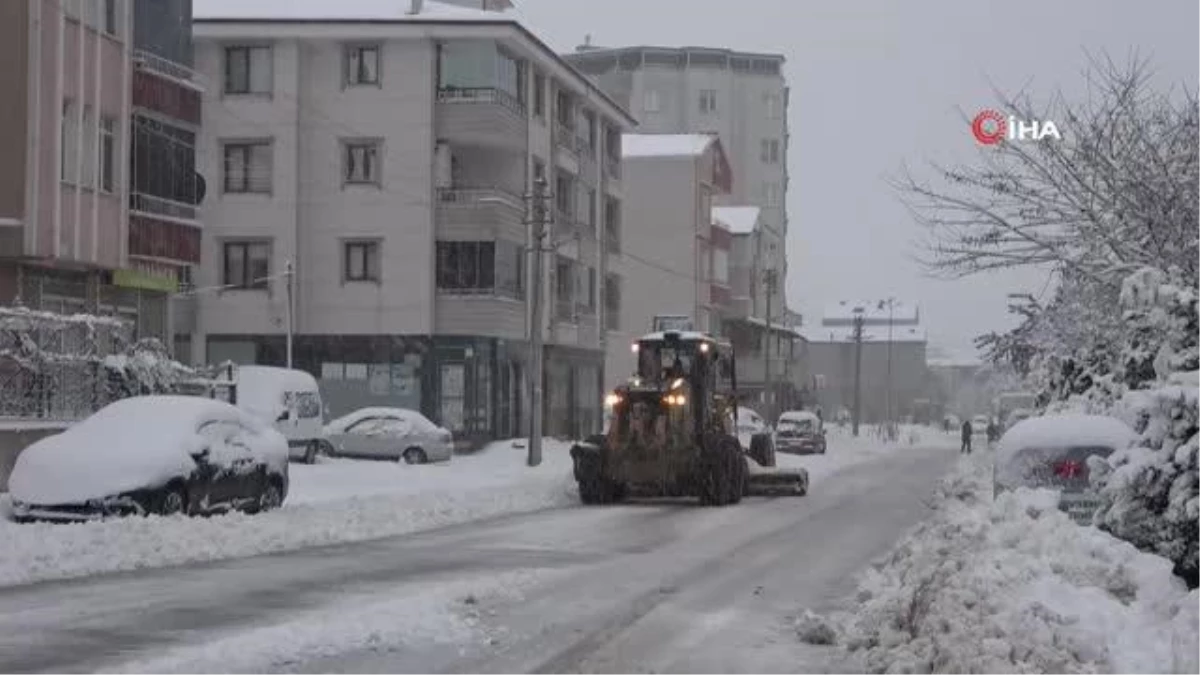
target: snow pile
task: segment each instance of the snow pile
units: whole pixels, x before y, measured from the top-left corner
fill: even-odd
[[[934,515],[866,573],[858,592],[859,611],[842,625],[844,643],[866,672],[1198,672],[1199,591],[1189,591],[1172,572],[1169,560],[1145,553],[1095,528],[1078,526],[1057,509],[1056,493],[1022,489],[991,499],[991,462],[985,453],[963,457],[957,471],[941,485],[933,505]]]
[[[311,467],[292,465],[290,494],[283,509],[251,516],[237,513],[207,518],[141,517],[72,524],[18,524],[5,519],[0,525],[0,586],[102,573],[224,559],[394,536],[501,515],[579,503],[567,444],[547,439],[543,445],[544,463],[535,469],[524,466],[525,453],[508,441],[494,443],[475,455],[461,457],[451,466],[411,466],[378,462],[332,462]],[[352,477],[332,481],[346,464],[357,477],[368,471],[380,476],[374,484],[360,492]]]

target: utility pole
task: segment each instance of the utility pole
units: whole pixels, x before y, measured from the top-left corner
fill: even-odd
[[[894,308],[895,297],[888,299],[889,316],[888,331],[887,356],[886,379],[887,377],[886,400],[886,405],[885,407],[888,427],[887,428],[888,438],[892,440],[893,426],[893,390],[892,367],[893,339]]]
[[[772,368],[772,299],[777,283],[777,271],[772,267],[764,271],[764,284],[766,292],[766,346],[764,359],[765,379],[765,387],[768,398],[768,405],[767,410],[769,423],[773,424],[776,418],[774,378]]]
[[[532,262],[530,334],[529,373],[530,419],[527,465],[532,467],[540,465],[542,457],[543,415],[543,381],[544,377],[542,307],[543,278],[542,269],[549,209],[548,205],[547,180],[539,175],[533,182],[533,191],[530,197],[530,223],[533,227]]]
[[[861,311],[856,311],[853,336],[855,344],[855,369],[853,393],[853,416],[852,431],[854,436],[858,438],[861,418],[861,373],[863,330],[864,319]]]
[[[290,369],[293,368],[293,347],[294,325],[294,270],[292,260],[287,260],[285,267],[285,278],[286,300],[285,316],[286,328],[286,367]]]

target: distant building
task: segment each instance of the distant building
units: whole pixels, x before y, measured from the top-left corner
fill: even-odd
[[[617,250],[609,250],[609,273],[625,291],[617,312],[610,314],[605,376],[609,388],[631,375],[634,365],[629,345],[638,337],[650,331],[654,315],[687,315],[695,329],[719,334],[722,312],[731,302],[729,259],[732,236],[727,229],[713,224],[713,199],[730,190],[730,170],[722,145],[714,134],[625,134],[622,138],[622,174],[625,224]]]
[[[860,394],[862,407],[862,421],[870,424],[887,418],[889,381],[894,418],[917,414],[918,402],[928,399],[928,373],[926,359],[927,340],[918,306],[896,301],[889,307],[886,301],[844,301],[826,308],[820,325],[800,329],[807,340],[808,363],[817,399],[825,410],[853,409],[854,399],[856,343],[855,338],[855,317],[863,316]]]

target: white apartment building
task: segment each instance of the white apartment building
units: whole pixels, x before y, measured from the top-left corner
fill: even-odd
[[[651,330],[654,315],[688,316],[697,330],[718,332],[722,312],[731,300],[728,265],[731,237],[728,231],[713,224],[713,199],[728,192],[732,175],[718,137],[706,134],[626,134],[622,140],[625,205],[620,255],[610,259],[609,271],[631,290],[621,300],[617,324],[612,326],[606,364],[606,388],[611,388],[633,374],[632,342]]]
[[[194,313],[193,359],[198,362],[284,363],[286,329],[292,324],[294,364],[318,376],[332,416],[363,405],[391,405],[417,409],[462,437],[505,437],[523,433],[523,402],[530,325],[544,331],[547,434],[579,434],[598,429],[608,301],[606,232],[619,232],[622,190],[619,174],[619,138],[635,121],[509,14],[421,0],[252,1],[195,0],[196,69],[208,80],[198,163],[212,184],[204,212],[203,264],[196,273],[197,294],[177,311]],[[543,274],[544,313],[534,320],[528,300],[532,238],[527,198],[538,175],[549,183],[554,220]]]
[[[763,226],[785,239],[788,231],[787,198],[789,183],[787,164],[790,137],[788,123],[789,88],[783,74],[784,56],[776,54],[749,53],[716,48],[637,46],[606,49],[585,44],[563,58],[593,78],[604,90],[638,119],[640,133],[716,133],[723,144],[734,178],[730,192],[716,200],[719,205],[748,205],[760,207]],[[778,259],[780,280],[787,277],[787,260],[782,254]],[[781,290],[780,307],[787,307],[786,293]]]

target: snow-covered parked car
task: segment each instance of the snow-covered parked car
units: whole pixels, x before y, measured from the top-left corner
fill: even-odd
[[[357,410],[326,425],[324,432],[328,445],[325,451],[332,456],[402,460],[410,464],[451,461],[454,447],[453,433],[440,427],[418,412],[401,408],[369,407]]]
[[[283,435],[226,402],[198,397],[153,395],[124,399],[111,404],[63,432],[39,441],[21,451],[8,481],[14,519],[21,521],[44,520],[78,521],[120,515],[217,513],[233,509],[254,512],[279,508],[287,496],[289,481],[287,444]]]
[[[1000,438],[994,458],[994,487],[996,493],[1021,487],[1048,488],[1060,491],[1060,508],[1077,521],[1089,523],[1097,505],[1097,497],[1090,484],[1091,470],[1116,450],[1127,448],[1137,437],[1133,430],[1116,418],[1101,415],[1061,414],[1029,418],[1017,423]]]
[[[775,444],[777,451],[786,453],[801,454],[825,454],[827,445],[825,432],[821,419],[814,413],[810,411],[787,411],[780,416],[775,432]]]

